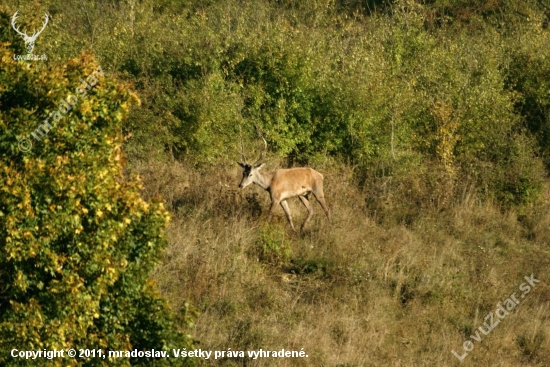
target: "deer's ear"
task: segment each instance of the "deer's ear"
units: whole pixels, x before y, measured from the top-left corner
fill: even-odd
[[[240,162],[237,162],[240,167],[245,168],[247,168],[244,166],[246,165]]]
[[[260,169],[265,166],[265,163],[263,163],[255,167],[256,169]]]

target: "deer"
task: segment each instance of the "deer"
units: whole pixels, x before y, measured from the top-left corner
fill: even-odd
[[[12,22],[11,23],[13,28],[17,33],[23,37],[26,47],[27,53],[31,55],[34,48],[36,40],[38,36],[45,28],[48,22],[49,18],[47,14],[44,15],[44,18],[45,22],[44,22],[41,30],[37,32],[37,31],[34,32],[32,36],[27,36],[26,32],[22,32],[16,27],[16,23],[18,11],[16,11],[12,18]]]
[[[265,165],[265,163],[257,164],[264,158],[267,147],[267,141],[261,136],[265,146],[258,159],[252,164],[248,163],[244,153],[244,147],[241,138],[241,150],[242,162],[237,162],[240,167],[243,168],[242,179],[238,186],[241,190],[253,183],[259,186],[270,194],[271,200],[271,204],[269,213],[271,219],[277,206],[281,205],[293,231],[296,232],[287,200],[293,198],[298,197],[308,211],[308,215],[300,229],[301,233],[313,214],[313,209],[308,197],[311,192],[321,206],[330,222],[331,218],[330,211],[325,201],[323,189],[323,175],[311,168],[307,167],[302,167],[286,169],[277,169],[271,172],[265,172],[261,170]]]

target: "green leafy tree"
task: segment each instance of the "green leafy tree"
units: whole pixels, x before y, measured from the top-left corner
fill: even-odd
[[[192,348],[192,338],[178,331],[167,303],[158,294],[148,275],[158,261],[166,244],[163,231],[170,217],[160,202],[147,203],[140,198],[140,180],[123,178],[122,174],[125,161],[121,151],[121,124],[135,95],[124,85],[106,76],[90,54],[83,54],[60,65],[39,62],[13,61],[13,54],[22,53],[21,44],[14,47],[5,42],[0,44],[0,155],[2,162],[0,169],[0,365],[36,365],[36,361],[10,357],[10,350],[75,349],[130,350],[162,350],[171,352],[171,348]],[[97,358],[76,358],[40,359],[40,365],[174,365],[187,364],[184,359],[112,358]]]

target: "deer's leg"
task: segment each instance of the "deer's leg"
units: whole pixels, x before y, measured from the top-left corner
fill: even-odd
[[[285,213],[293,231],[296,231],[292,221],[290,210],[288,206],[288,204],[285,199],[284,201],[281,201],[280,204],[282,207]]]
[[[318,188],[315,188],[312,192],[315,197],[321,206],[330,222],[331,220],[331,216],[330,211],[325,201],[322,187]]]
[[[270,223],[274,215],[275,210],[280,201],[273,198],[272,197],[272,201],[269,212],[269,221]]]
[[[301,227],[301,230],[302,232],[305,226],[311,218],[313,214],[313,209],[310,203],[306,197],[304,196],[299,196],[299,198],[304,205],[307,209],[308,211],[308,215]]]

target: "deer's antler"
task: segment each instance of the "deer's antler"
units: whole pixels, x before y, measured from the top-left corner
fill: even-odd
[[[264,149],[260,154],[259,158],[251,165],[254,166],[263,159],[267,150],[267,143],[265,139],[261,133],[260,136],[264,143]]]
[[[240,136],[241,150],[239,152],[242,158],[242,162],[239,162],[243,165],[248,165],[248,163],[244,153],[244,145],[242,137],[242,135]]]

